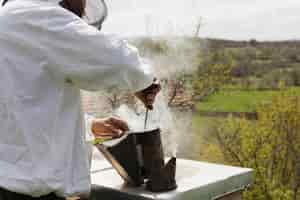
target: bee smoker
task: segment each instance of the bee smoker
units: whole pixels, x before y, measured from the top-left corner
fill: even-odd
[[[146,189],[152,192],[162,192],[172,190],[177,188],[175,177],[176,171],[176,158],[171,158],[165,165],[163,149],[161,138],[161,132],[159,128],[154,130],[136,133],[130,133],[127,137],[118,144],[112,147],[106,147],[106,154],[109,156],[105,156],[112,164],[113,166],[128,184],[135,186],[140,186],[144,184],[146,185]],[[103,154],[103,149],[99,149]]]

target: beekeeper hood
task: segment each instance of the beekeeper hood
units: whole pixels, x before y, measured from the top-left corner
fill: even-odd
[[[86,7],[84,13],[83,19],[89,24],[94,26],[100,30],[102,27],[103,22],[104,22],[108,15],[108,8],[106,4],[105,0],[86,0]],[[57,5],[63,1],[64,0],[35,0],[38,1],[49,2]],[[0,0],[1,5],[4,6],[7,1],[15,1],[13,0]]]
[[[0,165],[0,187],[12,191],[37,197],[54,192],[59,196],[65,197],[89,192],[91,179],[85,138],[85,126],[81,109],[80,89],[92,91],[109,90],[115,88],[133,93],[149,87],[154,82],[149,65],[140,57],[137,49],[130,45],[127,41],[111,35],[104,34],[64,8],[57,6],[58,0],[9,0],[5,6],[0,8]]]
[[[57,4],[61,1],[63,0],[36,0],[38,1],[42,1],[46,2],[57,3]],[[2,7],[4,5],[9,1],[10,2],[15,0],[0,0]]]
[[[49,2],[58,4],[60,2],[64,0],[35,0],[38,1]],[[6,2],[10,1],[8,2],[14,1],[16,0],[0,0],[0,1],[3,6]]]

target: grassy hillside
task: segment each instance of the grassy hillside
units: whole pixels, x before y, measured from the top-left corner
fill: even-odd
[[[204,101],[197,104],[197,110],[201,111],[212,112],[253,112],[258,104],[266,102],[270,102],[273,95],[279,92],[275,90],[263,91],[251,90],[253,91],[243,90],[222,90],[210,96]],[[291,89],[295,92],[295,94],[300,96],[300,87],[295,87]]]

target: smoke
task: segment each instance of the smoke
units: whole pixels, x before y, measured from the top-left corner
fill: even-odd
[[[154,106],[154,110],[149,112],[147,130],[150,130],[160,128],[162,133],[162,137],[165,154],[169,156],[183,155],[184,156],[188,155],[190,150],[192,150],[193,139],[192,124],[192,111],[187,109],[188,110],[181,111],[177,108],[173,108],[168,105],[172,88],[172,84],[176,84],[177,81],[181,81],[186,76],[193,74],[197,68],[197,61],[201,48],[202,50],[199,40],[180,38],[170,38],[166,39],[154,41],[158,43],[161,42],[167,50],[159,53],[147,52],[143,52],[146,57],[151,61],[155,74],[159,80],[164,80],[162,83],[163,88],[161,93],[158,96]],[[126,105],[121,105],[114,113],[122,119],[126,119],[132,131],[143,131],[144,129],[145,112],[146,110],[142,104],[138,104],[135,110]],[[188,87],[188,85],[184,85],[184,87]],[[192,90],[190,86],[188,90]]]
[[[168,80],[163,86],[162,96],[157,100],[157,109],[161,109],[163,114],[159,116],[166,118],[161,120],[163,125],[162,132],[167,133],[162,136],[166,154],[174,156],[179,155],[187,155],[189,147],[192,145],[192,113],[186,110],[184,111],[180,111],[175,108],[170,108],[168,104],[172,91],[179,84],[183,84],[183,87],[188,87],[187,83],[183,83],[185,76],[193,74],[197,68],[197,60],[200,48],[199,39],[198,43],[191,39],[183,38],[173,38],[175,37],[166,39],[167,48],[166,52],[152,57],[154,67],[158,77],[162,80]],[[192,90],[190,86],[188,90]]]
[[[169,79],[175,76],[183,74],[192,74],[197,68],[197,60],[202,49],[205,44],[198,39],[192,38],[169,37],[167,38],[159,38],[150,40],[154,45],[164,49],[158,52],[154,52],[144,47],[141,48],[145,49],[143,53],[150,61],[154,69],[155,73],[159,79]]]
[[[192,115],[192,110],[188,109],[181,110],[181,107],[170,107],[169,103],[172,90],[172,84],[184,81],[185,77],[194,73],[197,68],[197,59],[205,47],[198,39],[170,37],[166,39],[153,39],[154,42],[162,42],[165,46],[166,51],[155,53],[148,51],[145,46],[143,54],[151,63],[157,77],[161,82],[163,87],[161,92],[158,96],[154,106],[154,110],[149,112],[149,117],[147,126],[147,130],[160,128],[161,130],[165,154],[169,156],[176,156],[184,157],[189,156],[193,146]],[[122,94],[113,95],[102,92],[98,94],[83,92],[83,100],[85,111],[95,116],[101,117],[108,116],[112,113],[124,120],[129,124],[131,131],[143,131],[144,127],[145,113],[146,109],[142,103],[138,102],[133,106],[122,98]],[[186,91],[193,92],[187,81],[183,86]]]
[[[153,130],[158,128],[161,129],[163,144],[166,154],[175,156],[177,149],[177,133],[174,131],[179,129],[178,128],[175,123],[174,116],[167,104],[164,95],[161,93],[157,98],[156,102],[154,106],[155,110],[149,111],[147,123],[146,130]],[[126,119],[128,124],[131,131],[136,132],[140,132],[145,130],[144,123],[145,121],[146,111],[145,107],[141,104],[137,105],[137,110],[135,111],[127,105],[123,104],[115,111],[115,115],[122,119]]]

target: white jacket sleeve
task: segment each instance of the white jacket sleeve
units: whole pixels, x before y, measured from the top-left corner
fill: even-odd
[[[91,115],[85,113],[84,115],[85,127],[85,138],[86,142],[92,143],[95,139],[95,137],[92,131],[92,125],[93,121],[95,118]]]
[[[134,92],[144,89],[151,85],[153,78],[149,65],[144,62],[140,57],[137,49],[129,44],[124,40],[119,39],[113,36],[104,35],[93,27],[88,25],[84,21],[62,9],[57,9],[57,13],[52,13],[52,16],[49,20],[48,24],[39,24],[47,29],[47,36],[41,38],[42,42],[45,46],[47,57],[51,62],[46,67],[54,74],[82,89],[89,90],[95,90],[115,88],[120,89],[128,89]]]

